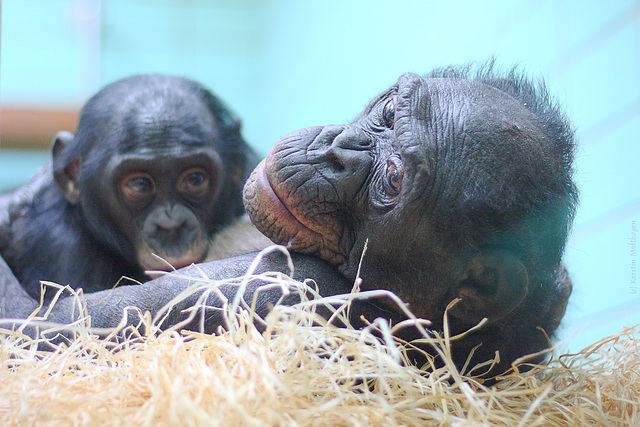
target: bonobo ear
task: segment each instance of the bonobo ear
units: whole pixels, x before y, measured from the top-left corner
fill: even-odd
[[[80,190],[76,182],[76,178],[82,160],[78,159],[68,161],[66,157],[61,154],[65,147],[72,143],[74,136],[72,133],[65,131],[59,131],[53,140],[52,145],[52,150],[54,177],[57,186],[59,190],[68,202],[72,204],[77,204],[80,196]]]
[[[528,293],[529,277],[525,267],[518,257],[507,250],[485,249],[472,257],[468,264],[466,276],[459,283],[457,295],[461,300],[448,312],[454,317],[471,325],[478,324],[485,316],[490,323],[504,317],[519,305]]]

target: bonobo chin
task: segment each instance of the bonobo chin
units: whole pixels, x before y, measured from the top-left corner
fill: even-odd
[[[398,294],[414,314],[429,319],[434,330],[442,330],[445,309],[453,299],[461,299],[448,313],[451,333],[462,332],[486,318],[484,326],[452,344],[454,361],[462,367],[474,347],[472,363],[490,360],[499,350],[501,360],[490,373],[500,373],[519,357],[545,349],[563,315],[572,287],[561,260],[578,198],[572,178],[574,136],[570,125],[541,83],[529,81],[515,71],[501,74],[490,65],[482,67],[446,68],[426,75],[402,74],[396,84],[375,97],[349,124],[313,127],[292,132],[280,139],[250,176],[244,188],[244,207],[257,228],[274,242],[288,247],[294,254],[297,278],[313,278],[324,294],[348,292],[359,271],[363,290],[386,289]],[[142,285],[117,288],[118,296],[153,313],[181,289],[177,280],[165,277]],[[232,277],[249,264],[252,254],[201,265],[203,271],[212,278]],[[390,304],[374,304],[352,314],[401,320],[403,315]],[[122,315],[88,304],[100,324],[113,325]],[[261,268],[289,271],[279,257],[266,257]],[[260,296],[264,307],[283,296],[279,290]],[[86,297],[113,301],[113,294],[98,293]],[[210,331],[221,320],[210,316]]]

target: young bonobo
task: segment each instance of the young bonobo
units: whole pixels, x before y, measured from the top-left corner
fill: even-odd
[[[1,252],[16,277],[33,298],[40,298],[40,279],[82,288],[87,292],[113,288],[123,276],[142,282],[149,280],[144,271],[178,268],[205,260],[213,234],[243,214],[242,185],[258,160],[240,135],[240,122],[217,97],[199,84],[182,78],[159,75],[142,75],[128,78],[108,85],[89,100],[83,108],[76,134],[61,131],[52,142],[53,161],[27,189],[18,190],[31,193],[10,203],[2,237]],[[56,293],[50,290],[46,294],[48,300]]]
[[[298,279],[313,278],[324,295],[349,292],[359,270],[363,289],[388,289],[399,295],[416,315],[432,320],[432,330],[441,330],[445,307],[457,297],[462,300],[448,312],[452,333],[465,331],[487,317],[485,326],[453,344],[453,358],[462,367],[474,346],[481,344],[470,364],[490,359],[499,350],[500,362],[491,373],[500,373],[519,357],[548,348],[548,335],[552,335],[563,315],[572,286],[560,262],[578,198],[572,178],[573,133],[566,119],[550,100],[544,87],[530,82],[513,72],[502,76],[488,67],[477,72],[454,68],[440,70],[423,77],[404,73],[395,85],[373,99],[361,114],[347,125],[315,127],[292,132],[281,139],[252,173],[244,189],[245,207],[255,226],[275,242],[291,248]],[[188,284],[184,281],[166,276],[144,284],[86,296],[94,326],[113,326],[120,320],[123,308],[132,304],[154,313]],[[369,320],[381,316],[397,322],[404,317],[394,304],[383,301],[357,303],[350,310],[355,323],[363,313]],[[201,265],[201,271],[213,278],[232,278],[248,266],[254,255],[245,256]],[[4,314],[19,316],[30,303],[13,280],[5,280],[5,298],[20,299],[21,304]],[[281,256],[273,255],[264,259],[260,270],[289,271]],[[265,312],[282,294],[275,288],[260,295],[258,312]],[[180,311],[196,301],[197,294],[181,302],[164,324],[174,324],[186,316]],[[51,313],[57,322],[71,321],[69,298]],[[207,318],[206,330],[213,332],[222,319],[213,311]],[[220,307],[221,303],[213,294],[207,303]],[[236,289],[222,288],[229,298]],[[253,281],[245,297],[259,284]],[[296,302],[290,294],[285,302]]]

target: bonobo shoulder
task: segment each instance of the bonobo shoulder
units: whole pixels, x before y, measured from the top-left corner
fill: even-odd
[[[20,217],[22,212],[42,196],[43,192],[47,190],[52,184],[52,166],[51,162],[47,162],[36,171],[27,184],[19,188],[0,195],[0,253],[7,255],[11,251],[15,244],[15,236],[21,234],[17,229],[14,233],[14,227],[20,227],[16,223]]]

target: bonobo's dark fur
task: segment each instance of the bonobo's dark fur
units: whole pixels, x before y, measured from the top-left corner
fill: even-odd
[[[35,181],[17,192],[31,193],[26,197],[5,198],[10,201],[0,244],[1,253],[20,282],[32,297],[39,298],[41,279],[82,288],[87,292],[113,288],[123,276],[141,282],[149,280],[144,270],[165,270],[205,260],[212,235],[244,213],[241,196],[242,185],[257,162],[256,157],[240,135],[240,122],[217,97],[197,83],[178,77],[158,75],[142,75],[124,79],[109,85],[92,97],[83,108],[76,134],[61,131],[53,141],[53,164],[45,167]]]
[[[255,225],[275,242],[288,245],[292,250],[314,254],[335,265],[351,281],[359,270],[363,289],[387,288],[398,294],[415,314],[432,320],[434,329],[441,329],[445,306],[456,297],[462,300],[449,312],[452,332],[463,331],[487,317],[490,324],[455,345],[454,357],[461,366],[473,346],[482,343],[474,361],[486,360],[499,350],[503,369],[519,356],[545,349],[564,312],[572,284],[560,265],[578,194],[571,178],[574,142],[571,126],[549,98],[543,84],[536,85],[513,72],[504,76],[488,68],[476,72],[456,68],[441,70],[422,78],[411,73],[401,76],[398,83],[372,100],[362,113],[348,125],[316,127],[293,132],[281,139],[254,172],[245,187],[245,206]],[[369,247],[362,257],[365,241]]]
[[[448,312],[452,333],[465,331],[487,317],[486,326],[453,344],[453,356],[458,366],[463,366],[472,349],[479,344],[470,366],[500,353],[500,362],[489,374],[500,373],[521,356],[548,348],[548,339],[560,324],[572,286],[560,262],[578,195],[572,180],[573,133],[566,119],[549,99],[543,84],[534,84],[514,72],[504,75],[487,66],[479,70],[455,68],[440,70],[424,77],[404,73],[395,85],[373,99],[361,114],[347,125],[316,127],[292,132],[279,140],[245,185],[244,195],[247,212],[256,226],[276,243],[287,245],[294,252],[310,254],[294,256],[299,278],[312,277],[323,294],[348,292],[359,270],[362,289],[388,289],[399,295],[416,315],[430,319],[434,330],[441,330],[445,307],[458,297],[461,301]],[[145,284],[116,289],[117,294],[99,293],[87,296],[95,326],[116,325],[124,305],[129,304],[154,312],[186,285],[175,279],[163,278]],[[209,277],[233,277],[249,264],[251,255],[202,265]],[[352,316],[385,317],[396,323],[403,316],[394,305],[379,300],[375,304],[363,303],[350,312]],[[261,269],[287,271],[280,256],[268,256]],[[261,296],[259,307],[263,310],[282,296],[276,288]],[[19,285],[6,278],[5,298],[22,298]],[[57,321],[67,321],[70,310],[63,305],[52,313]],[[4,316],[24,316],[24,305],[5,308]],[[221,319],[212,314],[207,326],[211,331]],[[412,338],[413,331],[407,330],[405,338]],[[211,304],[221,304],[212,296]]]

